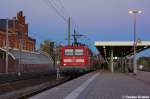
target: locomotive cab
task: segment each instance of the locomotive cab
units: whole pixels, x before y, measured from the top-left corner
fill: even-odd
[[[83,72],[87,71],[91,68],[92,64],[92,61],[91,63],[92,59],[91,58],[92,54],[90,50],[89,50],[87,46],[64,46],[62,49],[62,66],[63,72]]]

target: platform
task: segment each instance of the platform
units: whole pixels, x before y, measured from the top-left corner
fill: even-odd
[[[130,74],[115,73],[103,72],[98,71],[96,72],[90,73],[73,80],[61,85],[46,91],[36,95],[28,99],[150,99],[150,82],[149,84],[150,78],[150,73],[145,73],[140,72],[137,76],[134,76]],[[140,79],[142,76],[142,80]]]

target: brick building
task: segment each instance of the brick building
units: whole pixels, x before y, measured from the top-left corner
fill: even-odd
[[[33,51],[35,51],[35,46],[36,40],[28,36],[28,24],[26,24],[25,17],[26,16],[24,16],[22,11],[21,11],[17,13],[17,16],[12,18],[13,19],[8,19],[8,27],[9,32],[8,36],[9,34],[8,40],[9,38],[9,47],[12,49],[17,48],[15,49],[20,49],[20,48],[24,50]],[[6,42],[6,19],[0,19],[0,48],[4,48],[6,45],[5,40]]]

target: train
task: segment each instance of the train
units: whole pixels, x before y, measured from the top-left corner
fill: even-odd
[[[63,73],[82,73],[94,70],[94,60],[92,51],[87,47],[89,46],[84,45],[76,46],[72,45],[74,46],[64,46],[62,47],[62,51],[61,55],[62,53],[61,57],[62,55],[61,62],[62,64],[61,69]]]

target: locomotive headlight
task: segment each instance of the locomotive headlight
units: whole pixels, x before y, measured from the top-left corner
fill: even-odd
[[[62,64],[65,66],[66,66],[66,64]]]

